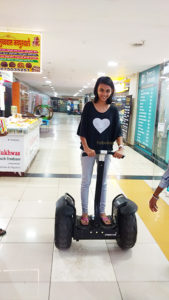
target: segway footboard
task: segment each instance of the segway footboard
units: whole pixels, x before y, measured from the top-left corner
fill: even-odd
[[[104,239],[102,240],[112,239],[116,239],[117,235],[117,228],[116,224],[112,223],[111,225],[105,225],[100,221],[99,223],[95,222],[95,221],[92,216],[89,216],[89,225],[87,226],[82,225],[81,222],[81,218],[82,217],[78,216],[76,218],[76,223],[74,227],[74,231],[73,238],[74,239],[77,241],[82,240],[97,240]],[[111,215],[110,218],[111,220]]]
[[[112,207],[112,217],[114,221],[117,225],[118,229],[117,243],[121,249],[127,249],[131,248],[135,245],[137,237],[137,222],[135,213],[136,213],[138,207],[135,203],[127,198],[122,194],[120,194],[113,200]]]
[[[76,210],[74,204],[74,200],[70,195],[66,193],[65,195],[58,199],[57,203],[56,201],[55,221],[54,235],[55,245],[58,249],[68,249],[71,245],[73,232],[73,228],[75,220],[76,214]]]

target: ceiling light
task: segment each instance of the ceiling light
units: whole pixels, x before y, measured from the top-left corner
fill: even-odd
[[[109,61],[107,65],[110,67],[114,67],[118,65],[118,63],[114,61]]]
[[[45,76],[42,77],[45,79],[47,79],[47,77]]]
[[[54,96],[57,97],[58,95],[57,91],[56,93],[55,91]]]
[[[82,87],[85,89],[88,87],[86,85]]]
[[[99,72],[96,74],[100,77],[105,76],[105,73],[103,72]]]
[[[49,84],[52,83],[52,82],[48,80],[44,81]]]
[[[35,231],[31,229],[32,230],[28,230],[26,233],[26,237],[29,239],[35,239],[37,235],[36,231]]]

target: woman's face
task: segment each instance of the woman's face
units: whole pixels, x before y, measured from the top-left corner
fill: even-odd
[[[99,100],[99,101],[106,102],[107,99],[111,96],[112,92],[112,90],[110,86],[105,84],[99,84],[97,92]]]

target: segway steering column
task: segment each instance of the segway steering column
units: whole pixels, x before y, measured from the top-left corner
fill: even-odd
[[[99,155],[97,169],[97,173],[96,188],[95,193],[94,210],[94,214],[95,218],[94,219],[94,223],[96,227],[99,226],[100,222],[100,202],[101,198],[102,186],[103,177],[104,169],[105,155],[110,154],[110,155],[114,155],[114,152],[105,150],[99,150],[101,151],[96,151],[96,155],[97,153]],[[88,155],[84,152],[83,151],[82,156],[86,156]]]

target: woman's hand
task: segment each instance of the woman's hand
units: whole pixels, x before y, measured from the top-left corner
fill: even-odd
[[[90,157],[96,156],[95,150],[92,149],[88,147],[88,145],[85,137],[81,137],[80,135],[81,142],[83,146],[84,152]]]
[[[90,157],[96,156],[96,154],[95,150],[91,149],[87,147],[87,148],[84,149],[85,153]]]
[[[120,159],[124,157],[124,150],[125,149],[121,148],[116,151],[115,152],[113,156],[114,157]]]

